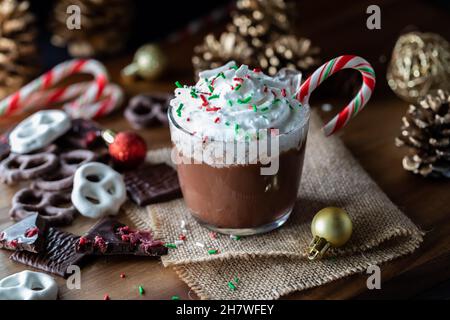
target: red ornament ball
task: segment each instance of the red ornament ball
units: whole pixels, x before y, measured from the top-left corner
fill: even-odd
[[[121,169],[128,169],[139,166],[145,160],[147,152],[147,147],[146,143],[141,136],[133,132],[121,132],[115,135],[114,140],[109,146],[109,152],[111,156],[115,166]]]

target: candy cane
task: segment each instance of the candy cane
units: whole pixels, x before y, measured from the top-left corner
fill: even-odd
[[[72,117],[95,118],[103,116],[111,112],[121,104],[123,96],[123,93],[119,86],[108,83],[108,75],[104,66],[99,62],[95,60],[86,60],[77,59],[61,63],[40,77],[34,80],[16,92],[12,94],[0,102],[0,117],[4,117],[26,111],[43,107],[48,107],[62,102],[63,107]],[[91,82],[85,83],[78,83],[59,88],[49,89],[59,82],[70,76],[79,73],[84,73],[91,74],[94,78]]]
[[[375,85],[375,73],[371,65],[364,59],[360,57],[351,55],[345,55],[333,59],[324,64],[313,73],[300,87],[297,98],[302,104],[307,104],[311,94],[320,84],[333,74],[343,69],[353,69],[357,70],[362,74],[363,82],[362,86],[357,94],[349,104],[343,108],[344,109],[323,127],[326,137],[334,133],[343,127],[364,108],[371,96]]]

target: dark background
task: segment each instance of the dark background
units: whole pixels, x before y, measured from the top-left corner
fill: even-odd
[[[415,30],[435,32],[450,40],[449,14],[450,10],[450,0],[385,0],[377,1],[357,0],[341,0],[337,1],[321,0],[306,1],[296,0],[297,8],[295,26],[295,31],[298,35],[310,38],[314,44],[321,48],[321,57],[323,61],[342,54],[355,54],[365,57],[374,67],[379,79],[385,76],[386,67],[396,40],[402,33]],[[130,0],[130,5],[134,5],[137,13],[129,43],[126,51],[129,55],[140,45],[147,42],[164,42],[165,37],[173,32],[184,28],[190,21],[203,16],[214,9],[229,4],[231,0],[160,1],[138,0]],[[48,69],[58,63],[69,58],[65,49],[53,47],[49,42],[48,24],[49,18],[52,13],[52,7],[56,0],[32,0],[32,8],[38,17],[40,29],[40,45],[42,65],[44,70]],[[366,8],[372,4],[378,4],[381,9],[381,30],[367,30],[366,25],[367,15]],[[188,48],[182,47],[186,52],[185,60],[190,61],[192,54],[192,46],[201,42],[203,35],[209,32],[220,33],[226,22],[226,20],[203,30],[190,41],[192,45]],[[387,87],[386,82],[376,84],[378,93],[385,91]],[[100,59],[106,62],[114,56]]]

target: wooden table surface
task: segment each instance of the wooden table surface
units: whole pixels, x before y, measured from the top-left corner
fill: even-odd
[[[290,299],[404,298],[428,297],[447,285],[450,277],[450,181],[424,179],[404,171],[401,166],[401,159],[405,151],[394,147],[394,138],[399,132],[400,120],[408,105],[394,96],[386,87],[384,72],[386,65],[385,61],[400,31],[410,23],[437,32],[446,29],[444,36],[449,36],[448,28],[444,28],[449,17],[449,13],[420,1],[380,1],[385,29],[358,34],[358,30],[365,29],[365,9],[371,1],[362,1],[355,5],[349,1],[338,2],[342,5],[341,15],[331,14],[337,5],[324,0],[315,0],[314,4],[305,3],[301,9],[302,33],[314,39],[315,43],[322,47],[325,59],[343,53],[358,53],[374,64],[378,74],[378,87],[373,99],[368,106],[340,135],[348,148],[394,203],[400,207],[426,234],[424,243],[415,253],[382,265],[382,289],[369,291],[366,287],[367,274],[360,274],[348,277],[317,288],[292,294],[286,297]],[[63,279],[58,278],[61,299],[102,299],[104,294],[109,294],[112,299],[169,299],[173,295],[179,295],[183,300],[196,297],[170,268],[164,268],[158,260],[133,257],[108,257],[95,260],[82,269],[81,290],[68,290]],[[122,85],[129,96],[142,92],[172,91],[176,79],[188,84],[193,82],[189,58],[194,44],[199,42],[200,35],[173,46],[164,46],[172,66],[164,78],[155,82],[123,83],[119,76],[119,70],[130,61],[132,55],[126,54],[105,61],[113,79]],[[8,215],[11,197],[17,189],[1,185],[0,190],[0,230],[12,224]],[[168,128],[140,130],[151,148],[167,146],[169,142]],[[0,255],[0,278],[27,268],[8,259],[10,252],[1,250]],[[103,126],[116,130],[130,129],[120,112],[100,121]],[[71,226],[64,229],[80,235],[89,228],[93,222],[80,216]],[[327,119],[348,99],[341,97],[330,100],[335,107],[332,112],[320,114]],[[6,130],[25,116],[0,121],[0,132]],[[312,107],[318,107],[324,102],[329,102],[329,98],[315,97],[312,102]],[[327,9],[312,17],[306,12],[315,11],[326,4]],[[139,296],[138,285],[144,286],[146,292],[144,296]],[[354,40],[350,39],[348,29],[355,30]],[[120,279],[120,273],[126,273],[126,279]],[[123,214],[119,218],[127,223],[126,218]],[[419,21],[418,13],[423,13]],[[369,36],[366,41],[362,35]]]

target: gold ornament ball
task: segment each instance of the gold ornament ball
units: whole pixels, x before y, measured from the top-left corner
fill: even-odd
[[[159,46],[155,44],[148,44],[141,47],[136,51],[133,62],[129,65],[123,69],[122,73],[126,76],[134,76],[136,75],[144,79],[148,80],[152,80],[158,78],[162,73],[165,69],[167,65],[167,61],[165,56],[163,52]]]
[[[347,212],[340,208],[334,207],[328,207],[319,211],[312,220],[311,229],[313,236],[322,238],[329,242],[331,246],[336,247],[342,246],[350,239],[352,232],[352,223]]]

